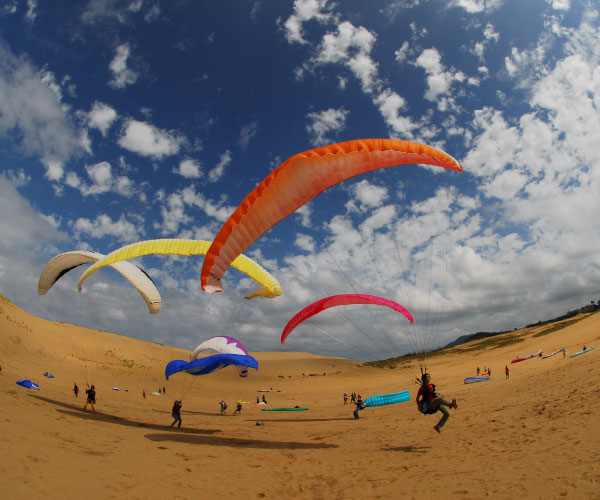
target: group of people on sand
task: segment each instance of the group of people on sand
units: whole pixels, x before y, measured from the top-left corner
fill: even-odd
[[[355,404],[356,404],[357,400],[357,396],[358,397],[356,392],[352,392],[350,396],[350,403]],[[348,403],[348,394],[346,393],[344,393],[343,397],[344,405],[347,405]]]
[[[226,415],[226,411],[228,407],[225,401],[221,400],[219,403],[220,407],[220,414],[222,415]],[[242,410],[242,402],[243,401],[239,400],[236,403],[236,409],[233,414],[233,415],[240,414]]]
[[[422,375],[421,385],[416,396],[416,403],[419,411],[424,414],[433,414],[439,411],[442,413],[442,417],[434,427],[435,431],[439,434],[449,417],[448,408],[457,409],[457,403],[455,398],[450,402],[446,401],[441,395],[436,392],[435,385],[431,383],[430,375],[427,372]],[[93,413],[95,413],[96,394],[95,385],[86,385],[86,402],[83,407],[84,412],[89,404]],[[175,400],[172,409],[173,422],[171,424],[171,428],[176,424],[179,429],[182,423],[181,412],[182,404],[182,400]],[[367,407],[361,395],[353,392],[351,395],[351,401],[356,407],[353,414],[355,419],[359,419],[359,411]],[[220,400],[220,414],[225,416],[227,408],[226,401]],[[233,414],[240,414],[242,410],[242,400],[237,400],[236,409]],[[73,389],[75,396],[78,397],[79,389],[75,382]],[[344,404],[347,404],[347,394],[344,392]],[[266,399],[263,394],[262,400],[266,405]]]
[[[481,373],[482,376],[490,376],[491,378],[491,368],[484,366],[484,369],[482,373],[481,372],[479,367],[476,368],[476,373],[478,377]]]
[[[262,404],[265,404],[266,406],[267,402],[265,396],[266,395],[262,395]],[[261,402],[258,395],[256,397],[256,404],[261,404]]]

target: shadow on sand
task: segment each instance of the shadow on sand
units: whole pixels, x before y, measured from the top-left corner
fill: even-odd
[[[83,411],[80,404],[73,404],[67,403],[42,396],[30,395],[30,397],[64,408],[56,411],[71,416],[83,419],[115,424],[125,426],[140,428],[170,431],[179,433],[196,434],[214,434],[221,431],[218,429],[202,429],[182,428],[176,429],[166,425],[141,422],[110,414],[96,410],[95,414],[90,411]]]
[[[283,449],[320,449],[337,448],[339,445],[322,443],[286,442],[248,439],[186,435],[180,435],[176,433],[169,433],[167,434],[146,434],[145,437],[152,441],[161,442],[167,441],[171,442],[193,444],[197,445],[226,446],[236,448],[252,448],[282,450]]]
[[[431,447],[427,446],[414,446],[406,446],[390,447],[382,448],[382,451],[391,451],[409,453],[428,453]]]

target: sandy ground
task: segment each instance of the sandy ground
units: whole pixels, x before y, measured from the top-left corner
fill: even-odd
[[[367,367],[356,361],[297,353],[255,353],[260,369],[243,380],[232,367],[202,378],[179,373],[166,383],[163,376],[166,361],[190,354],[179,350],[66,324],[49,322],[22,311],[0,295],[0,426],[3,444],[0,459],[0,489],[3,498],[145,498],[329,499],[462,498],[600,498],[600,314],[581,316],[560,325],[546,325],[455,348],[426,362],[434,382],[447,399],[457,398],[459,404],[439,436],[432,430],[440,415],[419,415],[413,402],[362,410],[359,421],[352,418],[353,406],[344,406],[342,395],[354,391],[366,396],[408,389],[414,399],[419,365],[399,365],[392,369]],[[557,356],[543,360],[538,358],[511,365],[510,359],[543,349],[546,354],[566,346],[569,355],[583,346],[599,345],[596,350],[576,358]],[[97,388],[96,414],[82,411],[83,393],[76,399],[72,391],[74,381],[84,390],[86,381]],[[265,394],[269,407],[308,406],[304,412],[263,412],[255,403],[258,390],[274,388],[282,392]],[[474,376],[476,366],[492,366],[492,381],[463,385],[464,377]],[[183,399],[182,429],[169,428],[173,399]],[[40,384],[42,391],[26,390],[14,382],[26,377]],[[237,399],[246,400],[241,415],[232,415]],[[229,406],[226,416],[220,416],[218,401],[223,398]],[[159,388],[166,387],[166,395],[152,396]],[[509,380],[503,374],[506,363],[511,370]],[[45,379],[44,371],[52,373],[55,379]]]

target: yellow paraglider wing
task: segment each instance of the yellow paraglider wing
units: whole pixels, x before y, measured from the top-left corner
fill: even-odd
[[[87,269],[80,279],[77,287],[81,293],[83,283],[89,275],[104,266],[111,265],[133,258],[151,254],[174,255],[205,255],[212,243],[202,240],[180,239],[158,239],[138,242],[120,248],[110,253]],[[249,299],[257,297],[273,298],[282,294],[280,282],[272,275],[256,262],[241,253],[230,265],[247,275],[262,287],[244,298]]]

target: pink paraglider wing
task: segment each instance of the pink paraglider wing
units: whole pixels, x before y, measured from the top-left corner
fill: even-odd
[[[373,295],[359,294],[343,294],[327,297],[319,300],[306,307],[296,314],[288,323],[282,332],[281,343],[285,345],[285,340],[294,329],[305,320],[317,314],[326,309],[342,305],[363,304],[367,304],[385,306],[397,311],[403,315],[413,324],[413,318],[410,312],[403,306],[391,300]]]

